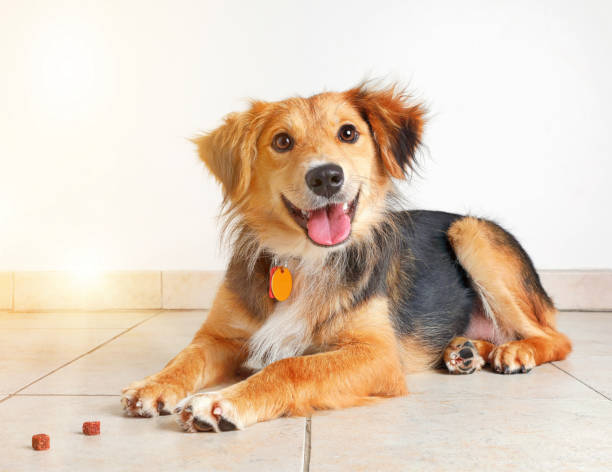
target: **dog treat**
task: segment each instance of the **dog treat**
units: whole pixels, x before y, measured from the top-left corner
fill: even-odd
[[[98,421],[94,421],[90,422],[84,422],[82,426],[82,428],[83,434],[88,435],[99,435],[100,433],[100,422]]]
[[[32,448],[35,450],[48,450],[50,447],[50,437],[46,434],[37,434],[32,436]]]

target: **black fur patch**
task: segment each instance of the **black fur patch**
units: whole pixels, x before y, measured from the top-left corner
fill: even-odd
[[[396,161],[400,167],[405,171],[408,169],[413,169],[416,151],[420,143],[418,135],[408,119],[405,121],[397,132],[393,139],[392,151]]]
[[[350,287],[356,287],[367,276],[367,283],[360,289],[353,292],[352,299],[354,308],[375,295],[387,294],[386,280],[393,258],[397,253],[394,249],[399,249],[399,240],[394,233],[391,225],[385,223],[378,228],[374,229],[373,244],[353,245],[347,249],[347,257],[348,263],[345,275],[345,283]]]
[[[402,296],[394,310],[398,330],[401,335],[416,335],[434,350],[441,352],[455,335],[462,334],[467,327],[477,297],[470,285],[467,275],[458,262],[447,238],[446,233],[450,225],[462,216],[443,212],[421,211],[412,211],[400,213],[401,252],[410,256],[402,258],[401,273],[407,275],[400,280]]]
[[[388,295],[392,302],[392,321],[399,336],[414,335],[434,350],[441,351],[453,337],[464,332],[468,324],[476,297],[465,272],[458,263],[446,236],[449,225],[461,216],[442,212],[415,211],[411,212],[399,212],[389,215],[388,220],[374,229],[373,242],[350,246],[346,254],[348,262],[344,282],[347,287],[362,286],[352,295],[353,305],[349,308],[354,308],[376,295]],[[397,274],[390,273],[397,269]],[[389,287],[389,279],[393,285]]]

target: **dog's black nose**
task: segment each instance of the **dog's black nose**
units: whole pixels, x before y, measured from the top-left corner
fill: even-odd
[[[329,198],[340,190],[344,181],[343,168],[335,164],[326,164],[314,168],[307,172],[305,178],[307,185],[315,194]]]

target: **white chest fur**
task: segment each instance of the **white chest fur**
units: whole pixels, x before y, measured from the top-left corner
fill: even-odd
[[[305,316],[303,304],[300,299],[292,299],[277,303],[275,309],[261,327],[254,334],[249,341],[249,356],[245,365],[249,368],[258,370],[273,362],[289,357],[301,355],[309,347],[311,340],[311,334],[308,322]]]

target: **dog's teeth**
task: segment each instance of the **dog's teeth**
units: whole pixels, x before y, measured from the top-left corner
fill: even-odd
[[[306,219],[308,218],[308,214],[307,212],[302,210],[301,213],[302,217]]]
[[[349,206],[347,202],[346,201],[343,205],[343,211],[347,212],[346,211],[348,210],[348,206]]]

